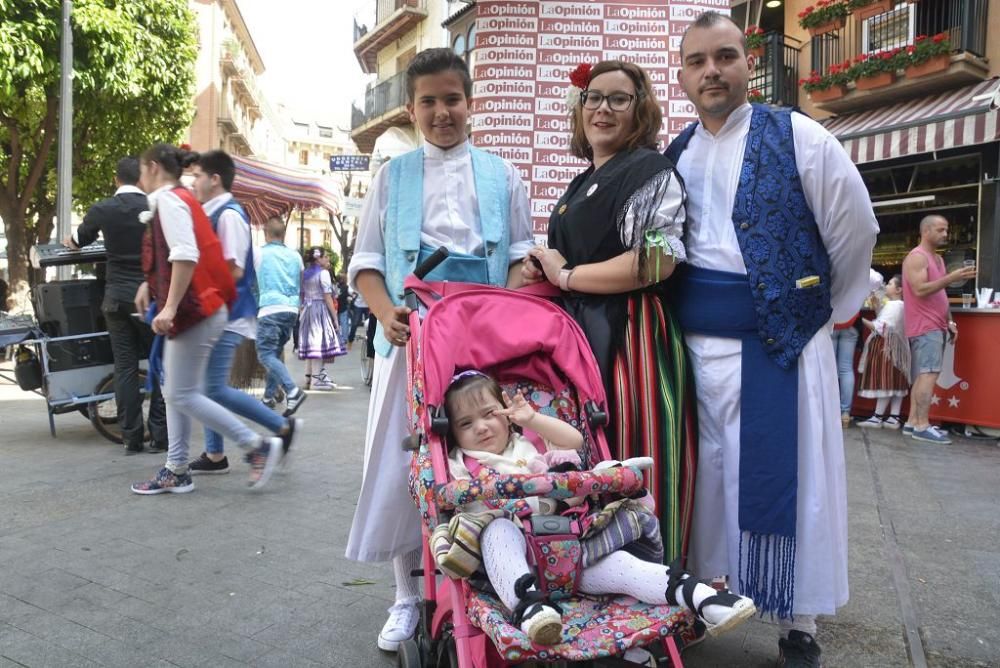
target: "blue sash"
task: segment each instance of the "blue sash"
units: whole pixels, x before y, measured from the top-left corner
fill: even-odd
[[[446,281],[489,284],[487,261],[485,257],[460,253],[451,250],[449,256],[432,271],[425,276],[426,281]],[[421,245],[417,263],[418,265],[431,256],[437,249],[421,243]]]
[[[739,339],[742,343],[741,364],[739,490],[740,566],[740,592],[754,599],[760,609],[783,618],[791,617],[794,587],[797,484],[798,364],[784,370],[769,354],[761,337],[750,284],[746,275],[699,268],[684,264],[675,271],[672,307],[685,333]]]

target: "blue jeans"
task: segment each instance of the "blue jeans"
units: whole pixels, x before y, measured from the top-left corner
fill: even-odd
[[[854,369],[854,353],[859,337],[858,330],[852,326],[845,329],[832,331],[832,337],[836,358],[838,374],[841,413],[849,413],[853,400],[855,380]]]
[[[248,394],[229,386],[229,377],[234,355],[237,348],[246,339],[241,334],[225,330],[214,346],[210,355],[206,372],[205,393],[212,400],[231,412],[256,423],[275,433],[279,432],[285,425],[285,419]],[[222,454],[224,450],[223,437],[218,433],[206,427],[205,432],[205,450],[211,454]]]
[[[267,370],[265,390],[265,397],[272,398],[279,383],[287,394],[294,391],[297,387],[293,381],[289,372],[280,358],[281,353],[296,328],[297,314],[293,312],[282,312],[268,315],[259,319],[258,324],[256,344],[258,359]]]
[[[348,330],[350,322],[350,307],[348,305],[338,313],[339,334],[342,341],[346,342],[348,334]]]

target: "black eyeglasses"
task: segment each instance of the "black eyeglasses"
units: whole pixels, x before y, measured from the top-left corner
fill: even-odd
[[[580,98],[582,106],[586,109],[591,110],[597,110],[606,99],[609,107],[613,111],[625,111],[629,109],[632,103],[631,102],[639,96],[622,92],[617,92],[606,95],[596,91],[585,90],[581,92]]]

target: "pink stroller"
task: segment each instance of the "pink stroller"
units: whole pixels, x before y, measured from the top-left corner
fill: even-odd
[[[444,394],[454,373],[475,368],[494,376],[509,393],[520,389],[536,410],[568,421],[585,435],[581,456],[585,469],[611,457],[603,434],[605,394],[598,369],[582,330],[561,308],[527,291],[515,291],[463,283],[428,283],[411,276],[405,283],[411,338],[407,348],[411,405],[411,433],[402,446],[415,451],[410,478],[410,491],[422,515],[424,539],[423,562],[424,601],[416,637],[399,645],[398,665],[406,667],[490,668],[529,662],[593,665],[634,665],[618,658],[632,647],[642,647],[680,667],[679,647],[697,638],[694,616],[680,607],[642,604],[627,596],[589,597],[572,593],[575,582],[558,568],[580,551],[579,535],[566,534],[564,526],[552,536],[537,527],[545,559],[535,559],[539,580],[551,592],[562,588],[568,596],[560,599],[564,628],[562,642],[552,646],[534,645],[510,619],[505,608],[494,595],[471,586],[469,580],[427,576],[440,573],[429,543],[434,529],[451,518],[456,507],[476,500],[525,509],[524,498],[532,495],[560,499],[598,494],[602,499],[638,492],[644,485],[641,471],[631,467],[524,475],[490,475],[484,470],[473,480],[449,481],[446,437],[449,427],[443,406]],[[524,522],[531,542],[531,521]],[[427,307],[421,319],[419,306]]]

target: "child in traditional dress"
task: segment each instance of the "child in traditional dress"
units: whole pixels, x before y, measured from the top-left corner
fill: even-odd
[[[306,389],[331,390],[335,387],[326,372],[325,364],[333,361],[336,357],[347,353],[336,331],[337,311],[333,298],[334,287],[329,272],[330,262],[323,248],[313,247],[308,252],[302,283],[302,303],[299,324],[298,358],[306,361]],[[320,368],[317,373],[313,373],[313,360],[318,360]]]
[[[487,469],[493,474],[524,474],[546,471],[554,461],[567,461],[566,457],[549,457],[579,449],[583,443],[582,433],[558,418],[537,413],[520,392],[510,399],[494,379],[478,371],[466,371],[455,376],[445,396],[445,404],[450,425],[449,443],[452,447],[448,462],[450,473],[455,479],[471,479],[470,467]],[[718,591],[680,570],[642,559],[616,545],[616,549],[592,563],[582,565],[578,591],[591,595],[626,594],[646,603],[684,606],[699,617],[714,635],[727,630],[754,615],[755,606],[749,598]],[[559,643],[562,637],[562,620],[559,610],[535,587],[535,576],[526,561],[526,541],[520,528],[511,519],[495,518],[487,524],[480,535],[483,567],[495,591],[513,615],[513,620],[533,642],[548,645]],[[546,515],[558,512],[557,502],[549,498],[529,497],[534,509]],[[542,455],[514,426],[534,431],[544,441],[549,451]],[[475,507],[466,506],[463,511],[476,511]]]
[[[425,139],[422,148],[393,158],[375,175],[363,206],[357,242],[348,271],[348,283],[362,295],[379,324],[374,338],[375,358],[365,449],[365,471],[346,552],[349,558],[361,561],[393,560],[397,599],[377,640],[381,650],[396,651],[400,642],[413,636],[419,617],[420,592],[410,572],[420,567],[421,530],[419,516],[409,495],[407,483],[411,455],[399,446],[407,432],[407,367],[402,348],[409,338],[408,309],[401,302],[404,277],[439,247],[448,247],[450,257],[429,275],[427,280],[449,280],[502,286],[520,278],[520,263],[533,243],[530,212],[525,188],[514,165],[470,145],[465,133],[473,84],[466,64],[452,49],[438,48],[420,51],[406,69],[407,111]]]
[[[874,321],[864,319],[863,324],[872,332],[865,342],[858,368],[861,378],[859,396],[876,399],[875,413],[866,420],[857,423],[859,427],[897,429],[901,426],[900,414],[902,402],[910,388],[910,349],[905,335],[901,275],[891,277],[885,288],[886,301]],[[885,416],[887,407],[890,412]]]

